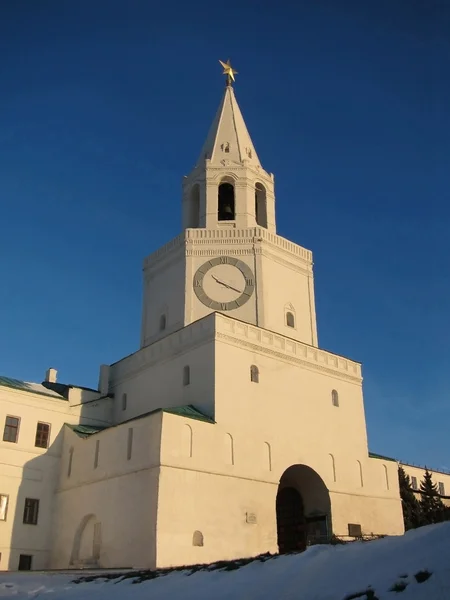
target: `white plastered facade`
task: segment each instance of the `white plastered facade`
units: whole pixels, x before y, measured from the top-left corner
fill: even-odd
[[[396,461],[368,456],[360,363],[318,348],[311,252],[276,234],[274,177],[262,168],[231,87],[227,88],[195,169],[183,182],[183,233],[144,260],[144,287],[141,347],[137,352],[101,370],[99,392],[76,405],[36,396],[26,415],[28,420],[42,420],[48,403],[54,403],[62,417],[46,416],[59,440],[42,454],[41,477],[50,477],[41,506],[46,544],[32,568],[73,568],[84,566],[153,568],[213,561],[279,551],[280,522],[277,529],[277,494],[285,488],[295,488],[303,502],[302,519],[321,519],[322,534],[347,537],[355,526],[364,534],[403,534]],[[16,568],[18,553],[27,551],[19,511],[9,532],[10,542],[2,548],[11,558],[2,561],[2,568]],[[1,451],[14,452],[18,483],[35,458],[4,442]],[[219,187],[227,183],[221,220]],[[80,423],[92,428],[76,431],[63,423]],[[11,480],[0,480],[15,495]]]

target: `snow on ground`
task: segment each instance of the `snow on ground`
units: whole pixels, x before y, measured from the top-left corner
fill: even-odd
[[[101,578],[89,583],[73,583],[74,575],[65,574],[22,572],[0,573],[0,598],[52,600],[179,600],[343,600],[350,595],[372,589],[375,595],[362,594],[361,599],[380,600],[450,600],[450,522],[409,531],[405,536],[334,546],[313,546],[302,554],[274,557],[264,562],[257,560],[236,570],[198,571],[189,575],[189,570],[173,572],[155,579],[134,584],[132,579],[121,579],[106,580]],[[432,575],[425,581],[418,584],[414,575],[427,569]],[[407,584],[403,591],[397,593],[389,590],[402,582]]]

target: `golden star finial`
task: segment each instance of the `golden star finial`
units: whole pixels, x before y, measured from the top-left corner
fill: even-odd
[[[236,81],[234,75],[238,73],[237,71],[233,69],[230,63],[230,62],[229,58],[226,63],[225,63],[220,60],[219,61],[224,70],[223,72],[227,77],[227,86],[231,86],[232,85],[232,81]]]

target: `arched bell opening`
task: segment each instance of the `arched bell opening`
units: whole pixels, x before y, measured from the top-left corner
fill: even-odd
[[[284,472],[280,480],[276,501],[277,530],[279,553],[299,552],[304,550],[310,545],[328,542],[332,534],[331,511],[331,503],[328,490],[320,476],[312,469],[305,465],[293,465]]]
[[[233,184],[227,181],[224,181],[219,185],[218,190],[218,221],[230,221],[235,220],[235,190]]]
[[[267,228],[267,196],[265,187],[260,183],[255,184],[255,217],[257,225]]]
[[[187,228],[198,228],[200,221],[200,188],[198,184],[195,184],[192,188],[189,195],[187,217]]]

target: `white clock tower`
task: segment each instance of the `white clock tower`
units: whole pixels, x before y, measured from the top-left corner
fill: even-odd
[[[222,100],[194,169],[183,181],[183,233],[144,260],[144,294],[141,348],[172,332],[182,328],[214,311],[222,312],[237,319],[284,335],[314,346],[318,346],[311,252],[277,235],[276,230],[274,176],[263,169],[237,103],[232,84],[235,72],[228,63],[222,63],[227,79]]]

